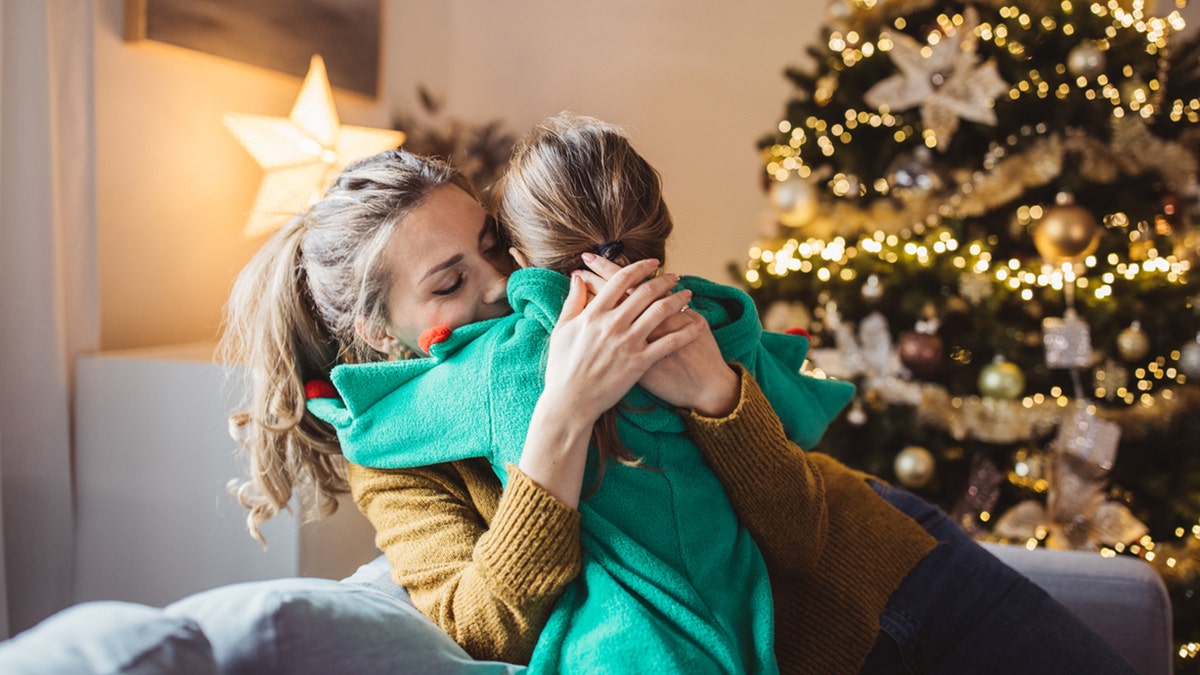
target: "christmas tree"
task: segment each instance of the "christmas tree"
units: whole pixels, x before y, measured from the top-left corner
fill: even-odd
[[[962,3],[943,0],[835,0],[810,66],[786,72],[796,89],[783,118],[761,145],[772,218],[746,263],[735,270],[757,301],[769,328],[805,327],[812,335],[812,371],[857,382],[860,395],[817,447],[869,472],[900,482],[944,507],[977,537],[1142,557],[1162,571],[1175,604],[1180,672],[1196,672],[1200,635],[1200,398],[1200,277],[1192,268],[1200,257],[1197,153],[1200,136],[1200,47],[1177,36],[1184,24],[1176,11],[1162,17],[1140,2],[1077,3],[1072,0]]]

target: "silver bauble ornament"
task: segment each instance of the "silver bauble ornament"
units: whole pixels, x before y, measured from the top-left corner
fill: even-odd
[[[984,367],[981,371],[977,383],[982,396],[1005,400],[1013,400],[1021,396],[1025,387],[1025,375],[1019,366],[998,356],[993,362]]]
[[[1145,332],[1141,329],[1139,321],[1134,321],[1119,333],[1116,339],[1117,350],[1122,359],[1126,361],[1137,361],[1144,358],[1150,351],[1150,341]]]
[[[1048,261],[1057,264],[1073,261],[1080,261],[1095,252],[1098,246],[1100,237],[1100,227],[1095,217],[1087,208],[1071,203],[1061,203],[1046,208],[1042,216],[1033,226],[1033,242],[1040,255]]]
[[[934,457],[930,451],[921,446],[911,445],[902,449],[895,458],[893,465],[893,469],[900,483],[907,487],[917,489],[927,486],[933,478],[936,472],[936,463]]]
[[[876,302],[881,299],[884,293],[884,286],[880,281],[877,275],[872,274],[868,276],[861,289],[862,297],[869,302]]]
[[[922,145],[911,154],[901,155],[889,165],[886,171],[886,177],[891,194],[903,200],[912,200],[923,196],[942,187],[942,178],[934,171],[932,152]]]
[[[776,213],[779,223],[789,227],[799,227],[807,224],[813,220],[817,213],[819,204],[819,197],[818,188],[811,183],[798,177],[791,177],[784,181],[776,181],[771,184],[769,196]]]
[[[857,426],[861,426],[868,421],[868,416],[862,405],[860,400],[856,399],[854,403],[847,413],[847,421],[852,425]]]
[[[1088,40],[1071,49],[1067,57],[1067,69],[1073,75],[1088,78],[1094,78],[1103,72],[1106,64],[1106,58],[1104,53],[1094,41]]]
[[[1190,378],[1200,378],[1200,333],[1198,333],[1196,339],[1188,343],[1181,347],[1178,362],[1180,370]]]

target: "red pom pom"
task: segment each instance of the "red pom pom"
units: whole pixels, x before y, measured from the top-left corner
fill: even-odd
[[[785,333],[791,335],[796,335],[801,336],[807,338],[811,337],[808,331],[803,328],[799,327],[793,327],[786,330],[785,329]]]
[[[338,398],[338,394],[335,388],[330,382],[322,380],[310,380],[305,385],[305,393],[306,399],[331,398]]]
[[[448,326],[441,326],[436,326],[425,331],[419,336],[418,343],[419,348],[428,355],[431,345],[443,342],[448,339],[452,331]]]

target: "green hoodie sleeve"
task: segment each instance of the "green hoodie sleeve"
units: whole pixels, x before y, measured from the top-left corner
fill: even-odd
[[[752,299],[739,289],[694,277],[684,277],[681,283],[694,292],[693,308],[708,321],[725,360],[743,365],[757,381],[764,395],[779,418],[788,437],[802,448],[811,449],[818,443],[828,426],[854,396],[855,387],[847,382],[817,378],[800,373],[810,345],[807,336],[765,332]]]

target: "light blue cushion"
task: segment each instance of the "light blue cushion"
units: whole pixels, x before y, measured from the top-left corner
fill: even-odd
[[[198,622],[211,642],[214,656],[222,665],[222,673],[230,675],[275,673],[325,675],[329,673],[353,673],[357,675],[417,673],[455,673],[487,675],[522,672],[522,666],[474,660],[443,631],[404,600],[363,586],[324,579],[300,578],[238,584],[196,594],[168,606],[164,611],[171,616],[188,617]]]
[[[340,581],[344,583],[362,586],[381,593],[400,601],[412,604],[406,589],[394,582],[391,577],[391,566],[384,555],[380,555],[372,560],[359,566],[354,573]]]
[[[159,609],[133,603],[105,601],[80,604],[57,613],[34,627],[0,644],[0,672],[6,675],[89,674],[123,674],[146,675],[165,673],[205,675],[218,673],[209,642],[194,621],[182,616],[168,617]]]

